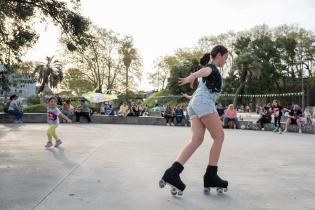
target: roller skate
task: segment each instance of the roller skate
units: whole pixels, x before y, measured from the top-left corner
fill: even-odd
[[[204,192],[205,194],[209,194],[210,192],[210,188],[216,188],[217,192],[220,193],[227,192],[228,188],[228,181],[224,180],[221,179],[217,174],[217,166],[210,166],[210,164],[207,168],[207,170],[204,176]]]
[[[183,192],[186,186],[181,180],[179,174],[183,171],[184,167],[180,164],[181,163],[175,162],[170,168],[166,170],[162,178],[159,182],[159,184],[160,188],[164,188],[167,185],[169,185],[171,189],[170,191],[172,195],[176,195],[181,196],[183,195]]]

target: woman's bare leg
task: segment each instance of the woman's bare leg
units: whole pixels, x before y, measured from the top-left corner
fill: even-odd
[[[204,139],[205,130],[205,126],[203,124],[200,120],[200,119],[196,117],[191,120],[192,137],[191,141],[187,144],[185,146],[182,150],[178,156],[176,161],[180,163],[182,165],[184,165],[186,162],[200,145],[201,145]]]
[[[217,166],[219,160],[223,142],[224,140],[224,133],[220,119],[218,113],[211,113],[201,118],[202,122],[209,132],[213,139],[213,143],[210,152],[208,165],[215,166]]]

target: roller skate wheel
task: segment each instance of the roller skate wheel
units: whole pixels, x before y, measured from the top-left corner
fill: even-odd
[[[223,189],[221,188],[217,188],[217,192],[219,193],[223,193]]]
[[[211,193],[210,192],[210,188],[209,187],[205,187],[204,189],[204,193],[207,194]]]
[[[171,189],[171,194],[175,196],[176,194],[177,196],[177,189],[173,187]]]
[[[166,183],[162,178],[159,182],[159,184],[160,188],[164,188],[166,184]]]
[[[227,188],[223,188],[223,191],[226,192],[229,190]]]
[[[183,191],[179,191],[177,192],[178,196],[182,196],[183,195]]]

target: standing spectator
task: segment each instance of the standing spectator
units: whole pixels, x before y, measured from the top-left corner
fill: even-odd
[[[182,123],[182,120],[184,116],[183,109],[181,104],[178,104],[176,107],[175,112],[177,126],[178,125]]]
[[[228,110],[227,108],[224,119],[224,127],[227,128],[228,128],[228,125],[230,121],[234,122],[236,128],[239,128],[239,122],[237,116],[237,112],[234,108],[233,104],[231,104],[228,106]]]
[[[123,103],[120,107],[119,111],[118,112],[118,116],[126,117],[128,115],[129,111],[129,107],[127,103],[128,102],[123,102]]]
[[[80,121],[80,117],[83,116],[87,119],[90,124],[91,120],[90,115],[90,110],[88,105],[84,99],[82,99],[81,101],[80,99],[80,104],[77,108],[75,113],[76,117],[76,122],[79,123]]]
[[[301,116],[302,118],[302,112],[299,107],[299,106],[295,104],[291,109],[291,110],[288,115],[288,119],[287,119],[285,128],[284,132],[287,132],[288,126],[292,124],[297,124],[297,125],[299,129],[299,133],[302,133],[300,118]]]
[[[15,123],[22,123],[22,119],[23,115],[22,107],[18,101],[18,96],[16,95],[12,95],[10,98],[10,103],[8,109],[8,114],[14,115],[16,118]]]
[[[166,120],[166,125],[169,126],[169,124],[170,126],[169,121],[171,121],[171,125],[173,126],[174,126],[174,118],[175,114],[173,110],[170,106],[171,105],[167,105],[165,110],[164,113],[164,117]]]
[[[261,114],[261,116],[259,120],[256,123],[257,127],[261,128],[261,130],[264,130],[264,124],[269,123],[271,123],[271,109],[270,104],[268,104],[262,109]]]
[[[274,128],[273,132],[277,132],[277,130],[280,134],[282,132],[281,127],[281,123],[280,123],[282,115],[282,109],[284,109],[280,106],[280,102],[277,100],[273,100],[272,109],[272,113],[274,116],[274,120],[275,130]]]

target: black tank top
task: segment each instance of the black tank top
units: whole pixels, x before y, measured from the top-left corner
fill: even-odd
[[[222,80],[221,74],[220,73],[217,67],[213,64],[208,64],[207,67],[210,67],[212,70],[211,74],[209,76],[205,77],[202,78],[203,82],[205,82],[209,90],[211,90],[211,92],[221,92]]]

